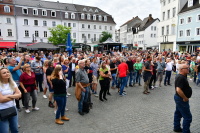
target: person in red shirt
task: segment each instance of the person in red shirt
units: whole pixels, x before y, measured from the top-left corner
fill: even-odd
[[[120,96],[123,96],[127,94],[123,92],[124,90],[124,88],[126,84],[126,78],[128,71],[129,73],[128,68],[128,64],[127,66],[126,61],[127,60],[123,59],[120,61],[122,62],[118,67],[119,76],[121,83],[120,92]]]

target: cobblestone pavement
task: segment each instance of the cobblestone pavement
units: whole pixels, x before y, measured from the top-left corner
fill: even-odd
[[[79,115],[77,109],[77,101],[75,98],[73,88],[68,89],[72,95],[68,97],[67,108],[70,110],[65,113],[71,119],[63,125],[58,125],[54,123],[55,116],[52,108],[47,107],[48,100],[42,98],[42,93],[38,93],[38,100],[37,105],[40,109],[39,111],[35,111],[28,114],[26,114],[23,109],[19,114],[19,124],[21,125],[20,132],[29,133],[173,133],[173,117],[175,108],[175,104],[173,99],[174,93],[174,74],[171,80],[172,86],[166,86],[152,90],[151,91],[150,95],[146,95],[142,94],[143,88],[144,87],[136,85],[135,87],[130,87],[126,88],[127,96],[119,97],[116,89],[111,91],[112,96],[107,96],[108,102],[100,102],[97,97],[92,95],[92,100],[94,104],[92,109],[89,114],[82,116]],[[191,81],[189,81],[191,86],[193,89],[193,95],[190,100],[190,104],[191,110],[193,117],[193,121],[191,125],[191,133],[200,133],[200,87],[198,87]]]

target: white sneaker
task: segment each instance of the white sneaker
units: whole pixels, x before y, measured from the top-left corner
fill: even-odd
[[[98,94],[94,94],[95,98],[96,97],[100,96]]]
[[[37,111],[40,109],[37,107],[34,108],[32,108],[32,110]]]
[[[67,92],[67,95],[70,96],[71,96],[71,94]]]
[[[159,86],[154,86],[156,88]]]
[[[65,108],[65,111],[68,111],[70,109]]]
[[[45,95],[43,95],[43,98],[46,99],[48,97]]]
[[[30,113],[30,110],[28,109],[25,110],[26,113]]]
[[[58,111],[54,110],[54,114],[56,114],[56,112]]]
[[[154,89],[154,86],[151,86],[152,89]]]

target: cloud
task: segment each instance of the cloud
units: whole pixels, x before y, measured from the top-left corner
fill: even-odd
[[[119,26],[136,16],[140,17],[142,19],[149,16],[149,14],[152,14],[153,18],[159,18],[160,16],[160,1],[158,0],[139,0],[141,1],[135,0],[58,0],[61,2],[68,3],[72,3],[77,4],[90,6],[94,6],[99,8],[111,15],[112,15],[117,25],[116,26],[117,30],[119,27]],[[56,0],[47,0],[50,1],[58,1]]]

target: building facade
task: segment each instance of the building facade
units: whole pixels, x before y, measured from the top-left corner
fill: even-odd
[[[177,29],[178,17],[178,13],[183,7],[187,1],[188,0],[160,0],[161,8],[161,12],[160,21],[158,25],[158,38],[157,40],[159,45],[159,49],[160,51],[167,50],[177,51],[176,40]]]
[[[191,53],[195,51],[199,51],[200,43],[200,0],[189,0],[182,9],[178,15],[178,22],[177,43],[177,47],[178,51],[185,52],[189,52]]]

